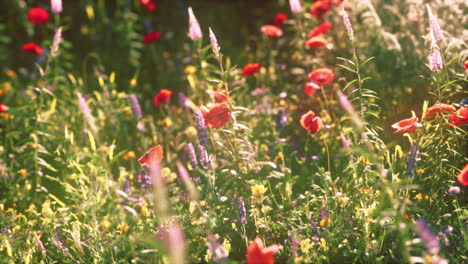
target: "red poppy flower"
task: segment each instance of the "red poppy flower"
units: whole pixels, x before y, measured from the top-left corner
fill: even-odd
[[[153,101],[155,106],[157,106],[157,107],[165,103],[169,102],[173,92],[171,90],[165,89],[161,89],[154,98]]]
[[[468,163],[467,163],[457,176],[457,178],[458,182],[465,186],[468,186]]]
[[[142,156],[138,159],[138,162],[143,166],[150,166],[151,163],[155,162],[159,163],[162,161],[163,157],[163,150],[161,146],[159,145],[157,145],[149,150]]]
[[[206,126],[206,127],[213,128],[219,128],[225,125],[229,120],[231,116],[231,113],[228,107],[225,103],[219,103],[221,104],[216,104],[208,109],[206,107],[202,107],[201,109],[203,114]]]
[[[308,76],[309,80],[319,85],[323,85],[331,83],[334,79],[335,76],[332,70],[327,68],[319,68],[309,73]]]
[[[0,104],[0,112],[3,112],[8,111],[8,106],[4,104]]]
[[[43,52],[43,48],[36,44],[31,42],[32,43],[27,43],[22,46],[23,51],[29,53],[33,53],[39,55]]]
[[[260,29],[262,33],[269,37],[280,37],[283,35],[283,31],[279,27],[272,25],[265,25],[260,28]]]
[[[456,126],[460,126],[464,124],[468,123],[468,107],[465,107],[458,110],[454,116],[453,114],[448,116],[450,120],[450,123]]]
[[[46,24],[49,19],[50,16],[48,12],[44,9],[39,7],[34,7],[36,8],[31,8],[28,12],[28,19],[32,24],[39,25]]]
[[[396,129],[395,133],[394,131],[394,134],[412,131],[418,129],[416,128],[422,127],[422,124],[418,123],[417,124],[418,119],[417,117],[413,117],[411,118],[402,120],[392,125],[392,128]]]
[[[311,16],[312,14],[315,18],[319,19],[329,10],[331,5],[331,1],[329,0],[318,0],[311,4],[309,12],[310,12]]]
[[[243,67],[242,74],[243,77],[247,77],[251,76],[256,73],[259,72],[261,68],[261,64],[259,63],[248,63]]]
[[[309,131],[309,133],[314,134],[320,131],[323,126],[322,120],[318,117],[317,117],[313,111],[308,111],[307,113],[303,114],[300,120],[300,125]]]
[[[285,13],[279,13],[275,16],[274,21],[274,25],[279,26],[283,25],[286,20],[288,19],[288,15]]]
[[[442,103],[438,103],[427,109],[426,113],[425,114],[428,119],[430,118],[434,118],[439,112],[443,112],[441,113],[445,114],[448,112],[453,113],[457,110],[456,109],[454,106],[447,104]]]
[[[305,42],[306,47],[313,48],[317,48],[326,46],[328,43],[328,41],[324,38],[320,36],[317,36],[310,38],[307,40]]]
[[[468,70],[468,60],[465,60],[464,63],[464,69],[465,71]]]
[[[266,248],[264,248],[263,242],[260,238],[256,238],[255,240],[250,243],[247,249],[247,253],[246,260],[247,264],[274,264],[274,254],[279,252],[279,246],[275,244],[270,246]]]
[[[152,43],[160,38],[161,34],[161,32],[159,31],[153,31],[148,33],[143,37],[142,42],[144,44],[148,44]]]
[[[216,103],[222,103],[230,101],[226,91],[222,89],[218,89],[214,91],[214,98]]]
[[[328,33],[327,32],[331,29],[332,25],[330,22],[326,21],[325,21],[323,22],[309,31],[308,35],[310,39],[311,38],[322,34]]]
[[[304,92],[305,92],[307,96],[312,96],[314,92],[321,89],[321,87],[317,84],[313,82],[307,82],[304,87]]]
[[[155,5],[154,0],[140,0],[141,5],[149,12],[153,12],[156,11],[156,3]]]

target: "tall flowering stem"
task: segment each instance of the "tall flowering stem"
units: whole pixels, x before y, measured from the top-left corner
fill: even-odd
[[[229,96],[229,91],[228,84],[227,75],[224,69],[222,57],[223,57],[222,53],[220,51],[220,47],[218,43],[218,41],[210,26],[209,30],[209,34],[211,47],[217,61],[220,67],[221,74],[221,78],[223,82],[227,95]]]
[[[208,136],[205,121],[203,115],[200,109],[196,109],[194,112],[195,116],[195,120],[197,125],[197,129],[199,141],[202,146],[207,147],[209,143],[208,138]]]

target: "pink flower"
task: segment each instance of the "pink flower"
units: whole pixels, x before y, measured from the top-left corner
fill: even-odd
[[[62,4],[62,0],[51,0],[51,11],[56,14],[61,13],[63,11]]]
[[[190,7],[188,8],[189,20],[189,34],[191,39],[195,41],[196,40],[198,40],[202,38],[202,32],[198,21],[193,12],[192,8]]]
[[[301,0],[289,0],[290,8],[292,13],[300,13],[302,11],[302,7],[300,1]]]

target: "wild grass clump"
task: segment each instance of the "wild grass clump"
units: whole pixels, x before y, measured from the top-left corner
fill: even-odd
[[[355,1],[351,0],[273,1],[269,7],[246,7],[232,3],[195,3],[154,1],[50,1],[5,1],[0,18],[0,195],[0,263],[397,263],[467,263],[468,110],[467,91],[468,54],[464,32],[463,1],[435,1],[425,4],[415,1]],[[221,14],[236,9],[246,16],[226,19]]]

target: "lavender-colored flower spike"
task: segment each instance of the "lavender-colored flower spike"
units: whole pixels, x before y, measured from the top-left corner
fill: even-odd
[[[96,132],[96,128],[94,116],[93,117],[92,112],[84,97],[82,96],[80,92],[77,92],[78,102],[78,106],[81,111],[83,114],[85,119],[93,132]]]
[[[51,11],[56,14],[58,14],[62,12],[63,10],[62,4],[62,0],[51,0]]]
[[[438,238],[432,233],[427,224],[423,219],[420,219],[416,224],[416,230],[418,234],[422,240],[430,254],[438,254],[440,247]]]
[[[436,41],[443,40],[444,38],[439,24],[436,17],[433,14],[429,5],[426,5],[428,12],[430,27],[432,38]]]
[[[200,164],[203,168],[207,169],[210,164],[210,161],[208,157],[207,152],[205,148],[202,144],[199,144],[198,147],[198,155],[200,163]]]
[[[178,95],[178,99],[180,106],[184,109],[190,109],[191,102],[189,98],[182,92],[179,92]]]
[[[210,42],[212,49],[212,50],[216,57],[219,57],[220,53],[220,45],[219,47],[217,39],[216,37],[210,26],[209,31]]]
[[[201,146],[202,144],[205,148],[206,147],[208,146],[208,137],[206,129],[206,127],[203,115],[200,109],[196,109],[194,112],[197,125],[198,136]]]
[[[227,259],[228,256],[221,244],[218,241],[218,236],[214,234],[210,233],[209,233],[207,237],[207,240],[206,245],[210,251],[211,253],[212,261],[217,264],[222,263],[224,263],[220,260],[224,259]]]
[[[411,146],[409,151],[407,155],[406,162],[407,169],[406,170],[406,176],[411,178],[414,177],[414,173],[416,168],[417,162],[418,160],[419,146],[417,142],[414,142]]]
[[[58,56],[59,52],[59,46],[62,40],[62,27],[59,27],[56,32],[54,36],[53,41],[51,48],[51,57],[55,57]]]
[[[276,126],[277,130],[281,130],[285,127],[287,120],[286,110],[285,109],[281,109],[278,113],[278,114],[275,120],[276,122]]]
[[[238,205],[238,212],[241,224],[244,225],[248,224],[247,223],[246,213],[245,204],[242,197],[240,197],[237,199]]]
[[[198,163],[196,153],[194,147],[192,143],[188,143],[184,148],[188,155],[191,166],[195,169],[199,168],[198,167]]]
[[[431,44],[430,52],[428,60],[429,60],[429,67],[431,70],[436,72],[441,70],[443,67],[443,63],[440,51],[438,46],[436,42],[433,40]]]
[[[353,43],[355,39],[354,34],[353,28],[348,15],[346,11],[344,9],[342,12],[342,16],[343,22],[347,32],[349,38]]]
[[[198,21],[195,16],[191,7],[188,7],[189,21],[189,34],[191,39],[195,41],[196,40],[198,40],[202,38],[202,32]]]
[[[137,175],[137,180],[140,185],[141,189],[146,190],[150,189],[153,184],[153,182],[151,177],[148,173],[142,172]]]
[[[300,1],[301,0],[289,0],[290,8],[292,13],[300,13],[302,11],[302,7]]]
[[[138,99],[135,94],[130,94],[129,97],[130,104],[131,108],[134,118],[138,120],[142,118],[142,113],[140,105],[138,101]]]

